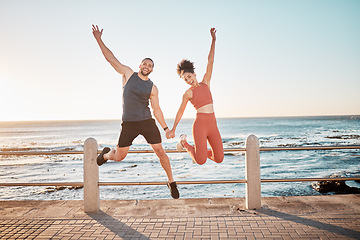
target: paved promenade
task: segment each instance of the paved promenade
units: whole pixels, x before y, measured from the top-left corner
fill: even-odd
[[[101,200],[101,212],[89,214],[83,213],[83,201],[0,201],[0,239],[360,239],[360,195],[338,195],[334,196],[314,196],[262,198],[262,210],[245,210],[245,199],[241,198],[216,199],[140,200]]]

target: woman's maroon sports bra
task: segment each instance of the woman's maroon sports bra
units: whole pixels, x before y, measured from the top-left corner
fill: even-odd
[[[208,104],[212,104],[213,102],[212,96],[209,88],[208,85],[201,82],[198,87],[193,88],[192,86],[191,89],[193,92],[192,100],[191,98],[190,101],[194,106],[196,110],[203,106],[207,105]]]

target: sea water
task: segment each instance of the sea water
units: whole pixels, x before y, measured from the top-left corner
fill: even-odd
[[[331,146],[360,145],[360,116],[327,116],[323,117],[240,118],[218,118],[217,122],[225,148],[244,148],[247,135],[254,134],[259,138],[261,147]],[[82,151],[84,142],[89,137],[96,138],[100,148],[116,146],[121,126],[120,120],[90,120],[88,121],[48,121],[26,122],[0,122],[0,151]],[[348,176],[358,175],[360,168],[360,149],[343,150],[272,151],[261,152],[261,178],[266,179],[291,178],[318,178],[338,173]],[[0,155],[0,182],[83,182],[83,155],[44,155],[10,156]],[[228,180],[245,178],[244,152],[226,152],[223,163],[218,164],[209,160],[203,165],[194,164],[187,153],[169,153],[174,179],[178,181],[203,180]],[[154,153],[130,153],[122,162],[108,162],[99,168],[100,182],[130,182],[167,181],[166,175]],[[83,200],[83,190],[79,189],[29,186],[30,187],[0,187],[0,200]],[[165,185],[155,186],[100,186],[100,199],[154,199],[171,198],[169,191]],[[181,198],[245,197],[245,184],[202,184],[200,185],[178,185]],[[262,196],[281,196],[314,195],[320,194],[312,188],[310,182],[296,182],[292,183],[262,183]],[[189,143],[192,144],[192,127],[193,119],[182,119],[177,129],[177,138],[167,140],[162,132],[164,149],[174,149],[180,134],[187,134]],[[151,149],[143,137],[138,136],[129,150],[146,150]],[[349,186],[360,188],[360,184],[353,181],[346,181]],[[173,120],[167,120],[168,125],[172,126]]]

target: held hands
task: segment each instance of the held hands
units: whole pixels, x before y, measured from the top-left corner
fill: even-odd
[[[215,36],[216,30],[215,28],[211,28],[210,31],[211,36],[213,40],[216,40],[216,34]]]
[[[92,25],[92,31],[95,38],[97,39],[101,38],[103,31],[103,30],[102,28],[100,32],[98,25],[97,27],[97,25],[93,26],[95,25]]]
[[[175,136],[175,132],[173,129],[166,132],[166,138],[169,139],[176,137]]]

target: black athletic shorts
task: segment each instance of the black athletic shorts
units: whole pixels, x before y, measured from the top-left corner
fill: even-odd
[[[133,141],[139,134],[144,136],[146,140],[149,144],[155,144],[160,143],[162,142],[160,133],[154,119],[146,119],[148,120],[129,122],[123,122],[122,124],[122,128],[119,139],[118,144],[119,147],[126,147],[131,146]]]

